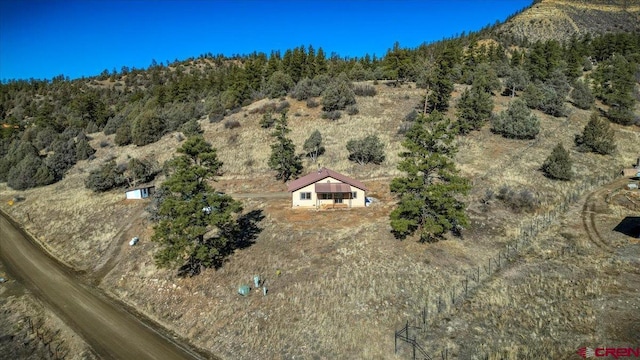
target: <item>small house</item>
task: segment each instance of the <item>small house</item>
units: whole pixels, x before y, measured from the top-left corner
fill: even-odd
[[[155,186],[142,186],[144,187],[140,187],[127,190],[125,194],[126,199],[144,199],[148,198],[154,194],[155,190]]]
[[[290,182],[288,185],[288,191],[292,193],[292,208],[314,208],[318,209],[364,207],[366,199],[365,196],[367,189],[363,183],[347,176],[326,168],[322,168],[305,176]]]

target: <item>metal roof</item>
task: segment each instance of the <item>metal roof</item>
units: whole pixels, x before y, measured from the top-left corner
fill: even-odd
[[[351,185],[344,183],[315,183],[315,193],[347,193],[351,192]]]
[[[315,183],[328,177],[330,177],[365,191],[367,190],[366,186],[361,182],[350,178],[344,175],[334,171],[326,168],[323,168],[317,171],[290,182],[288,185],[288,191],[292,192],[309,185]]]

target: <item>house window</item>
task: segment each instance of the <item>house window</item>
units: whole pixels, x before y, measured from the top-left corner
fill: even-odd
[[[328,193],[321,193],[323,194],[319,194],[319,198],[322,200],[332,199],[332,194]]]
[[[311,193],[309,192],[301,192],[300,195],[300,200],[310,200],[311,198]]]
[[[357,191],[356,193],[355,191],[351,193],[352,200],[353,199],[357,199]]]

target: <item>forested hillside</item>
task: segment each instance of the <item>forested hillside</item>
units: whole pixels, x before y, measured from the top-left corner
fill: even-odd
[[[131,144],[142,146],[155,142],[166,133],[180,131],[186,135],[198,132],[197,120],[219,122],[242,107],[264,98],[283,99],[287,96],[306,101],[309,108],[321,105],[326,119],[337,119],[345,112],[353,114],[358,112],[355,96],[375,96],[373,87],[352,83],[366,80],[383,81],[393,86],[412,81],[429,96],[415,107],[417,112],[447,111],[454,83],[473,85],[460,101],[456,122],[461,134],[477,129],[491,118],[491,93],[495,91],[521,95],[528,108],[538,109],[555,116],[564,116],[564,100],[569,99],[582,109],[591,107],[595,97],[606,106],[606,114],[611,121],[626,125],[637,124],[639,120],[633,111],[637,98],[638,64],[640,60],[640,35],[627,33],[609,34],[598,37],[574,37],[565,42],[550,40],[531,44],[510,36],[491,37],[491,28],[479,32],[410,49],[396,44],[382,57],[342,58],[335,54],[327,55],[322,49],[301,46],[284,52],[260,53],[229,57],[209,54],[168,64],[154,62],[146,69],[106,70],[97,77],[72,80],[59,76],[49,80],[13,80],[0,85],[0,116],[3,123],[0,144],[0,181],[7,181],[13,189],[23,189],[50,184],[62,179],[66,171],[79,160],[90,159],[95,151],[87,142],[89,133],[115,134],[114,143],[119,146]],[[265,115],[267,128],[272,113],[287,111],[285,106],[281,109],[269,109]],[[126,164],[113,171],[123,174]],[[577,81],[585,74],[587,81]]]

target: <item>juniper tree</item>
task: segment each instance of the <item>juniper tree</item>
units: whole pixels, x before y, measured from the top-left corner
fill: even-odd
[[[616,149],[615,138],[615,133],[608,121],[599,117],[597,112],[593,112],[588,123],[585,127],[582,134],[575,136],[575,143],[579,151],[589,151],[604,155],[613,153]]]
[[[470,190],[469,182],[460,176],[452,160],[457,150],[454,144],[455,130],[450,121],[437,111],[426,118],[422,115],[415,121],[414,125],[406,134],[402,144],[406,151],[399,154],[402,159],[397,168],[407,175],[393,179],[389,188],[399,199],[398,206],[390,213],[390,222],[393,234],[398,238],[403,239],[417,232],[421,242],[438,241],[448,230],[457,232],[468,223],[464,204],[459,198]]]
[[[515,99],[509,105],[506,111],[503,111],[492,118],[492,131],[501,135],[506,138],[527,139],[532,139],[536,137],[540,130],[540,126],[538,118],[528,109],[526,104],[523,100]]]
[[[529,82],[528,77],[528,73],[520,67],[515,67],[510,70],[507,80],[506,78],[506,86],[512,98],[516,96],[516,91],[521,91],[525,89]]]
[[[384,144],[382,143],[377,135],[370,135],[360,139],[353,139],[348,141],[346,147],[349,152],[348,159],[356,162],[361,165],[368,163],[380,164],[385,160],[384,149]]]
[[[572,167],[572,162],[570,158],[569,152],[565,149],[561,143],[558,143],[550,155],[544,162],[541,168],[547,177],[554,179],[568,181],[573,178]]]
[[[236,215],[242,210],[241,204],[230,197],[215,191],[208,183],[222,174],[221,168],[223,164],[217,158],[217,151],[199,135],[186,140],[178,150],[181,155],[169,161],[167,165],[169,176],[161,186],[161,190],[164,196],[158,207],[156,216],[158,220],[154,228],[153,241],[158,243],[160,247],[154,255],[156,264],[161,267],[173,268],[181,267],[179,274],[187,273],[191,275],[198,274],[201,268],[219,265],[231,246],[237,226]]]
[[[571,97],[573,100],[575,106],[579,108],[584,110],[589,109],[593,106],[595,98],[587,82],[580,80],[576,80],[574,83],[573,89],[571,92]]]
[[[319,155],[323,153],[325,149],[322,145],[322,136],[320,132],[316,129],[305,142],[303,146],[303,150],[305,151],[307,157],[308,157],[315,163]]]
[[[272,151],[268,163],[270,168],[276,171],[276,178],[285,182],[293,177],[297,177],[303,168],[300,156],[295,153],[295,146],[292,141],[286,135],[291,131],[288,129],[287,122],[286,113],[283,113],[280,119],[275,122],[275,130],[271,134],[275,141],[271,146]]]

